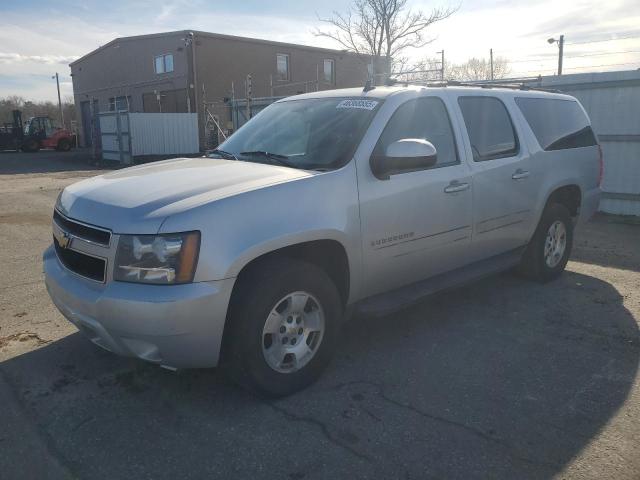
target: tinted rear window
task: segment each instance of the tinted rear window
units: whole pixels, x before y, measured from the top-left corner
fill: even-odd
[[[541,147],[546,151],[576,148],[596,145],[597,141],[590,125],[589,120],[577,102],[572,100],[531,98],[516,98],[515,101],[529,124]]]
[[[513,156],[518,153],[518,142],[511,119],[504,104],[496,97],[459,97],[458,101],[462,112],[472,148],[474,161],[482,161]]]

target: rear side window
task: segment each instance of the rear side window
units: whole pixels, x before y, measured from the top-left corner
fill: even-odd
[[[457,153],[454,136],[448,113],[442,99],[435,97],[425,97],[407,101],[396,110],[383,131],[374,150],[373,155],[384,155],[388,146],[398,140],[410,138],[423,139],[432,143],[437,150],[437,161],[434,168],[452,165],[459,163]]]
[[[458,101],[462,112],[472,148],[474,161],[484,161],[517,155],[519,149],[518,140],[509,114],[504,104],[498,99],[494,97],[459,97]]]
[[[597,141],[590,125],[589,120],[582,109],[576,101],[559,99],[521,98],[515,100],[517,104],[531,128],[541,147],[546,151],[576,148],[596,145]]]

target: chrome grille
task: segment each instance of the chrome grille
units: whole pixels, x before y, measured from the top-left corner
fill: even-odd
[[[105,282],[107,274],[107,264],[111,251],[110,246],[112,235],[110,231],[106,229],[86,224],[69,218],[54,210],[52,226],[54,246],[57,256],[61,264],[69,270],[83,277],[100,282]]]
[[[75,237],[94,243],[106,246],[109,246],[111,237],[111,232],[108,230],[93,226],[70,219],[62,215],[56,210],[54,210],[53,219],[64,231]]]
[[[101,282],[105,282],[106,270],[106,260],[101,258],[95,257],[67,248],[63,248],[54,235],[54,244],[56,253],[61,263],[68,269],[77,274],[90,279]]]

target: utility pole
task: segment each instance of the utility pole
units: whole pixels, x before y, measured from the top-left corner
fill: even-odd
[[[564,42],[564,35],[560,35],[559,39],[554,38],[550,38],[546,41],[550,44],[552,44],[557,43],[558,45],[559,50],[558,63],[558,76],[562,75],[563,58]]]
[[[444,49],[441,51],[435,53],[441,53],[441,61],[440,76],[442,81],[444,81],[444,77],[445,61],[445,53]]]
[[[491,47],[490,52],[490,80],[492,81],[494,80],[494,76],[493,57],[493,51]]]
[[[60,119],[62,128],[65,128],[64,116],[63,111],[61,100],[60,88],[59,83],[59,76],[57,72],[56,72],[55,76],[51,77],[56,79],[57,91],[59,110]]]
[[[558,44],[559,49],[558,70],[558,76],[562,75],[563,57],[564,37],[564,35],[560,35],[559,41]]]

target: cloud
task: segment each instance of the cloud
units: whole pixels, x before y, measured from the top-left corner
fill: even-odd
[[[8,64],[13,63],[26,63],[28,62],[53,65],[53,64],[66,65],[80,57],[76,56],[50,55],[25,55],[17,53],[0,52],[0,63]]]
[[[55,89],[51,89],[51,75],[58,71],[67,82],[69,71],[66,64],[118,37],[190,29],[334,48],[340,48],[329,40],[312,35],[314,27],[325,26],[316,17],[330,17],[332,10],[343,11],[351,0],[296,1],[232,0],[108,0],[60,0],[59,4],[39,10],[25,1],[0,6],[0,97],[17,92],[38,99],[55,99]],[[429,45],[405,53],[412,60],[436,56],[437,51],[445,49],[446,63],[461,63],[471,57],[487,58],[491,47],[495,56],[505,57],[512,61],[512,75],[533,75],[553,72],[556,68],[557,48],[545,41],[550,36],[565,35],[565,68],[577,73],[590,65],[637,62],[638,56],[631,53],[618,54],[614,51],[640,51],[640,38],[605,43],[577,44],[608,37],[615,32],[638,32],[640,13],[636,0],[569,0],[564,2],[546,0],[408,0],[410,7],[428,12],[435,6],[461,3],[461,9],[449,19],[434,25],[428,33],[437,39]],[[612,52],[606,56],[581,56],[603,51]],[[64,88],[69,90],[72,85],[66,82]]]

